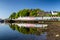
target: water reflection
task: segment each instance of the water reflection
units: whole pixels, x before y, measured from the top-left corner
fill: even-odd
[[[19,26],[15,24],[11,24],[9,25],[12,30],[17,30],[17,31],[22,33],[25,34],[29,34],[40,35],[45,33],[46,31],[46,26],[45,28],[41,27],[22,27],[24,26],[19,27]]]
[[[19,26],[15,24],[11,24],[10,27],[14,30],[18,30],[16,31],[20,32],[24,34],[28,34],[35,35],[39,36],[43,38],[42,40],[44,39],[45,40],[60,40],[60,24],[59,26],[60,23],[51,23],[53,24],[48,24],[48,26],[46,27],[19,27]],[[45,35],[45,37],[44,38],[40,35]],[[38,39],[40,40],[42,38]]]
[[[0,40],[46,40],[46,33],[44,28],[41,28],[37,27],[39,28],[35,27],[19,27],[18,25],[14,24],[10,23],[12,24],[7,25],[6,23],[5,26],[1,25],[0,26]]]
[[[53,24],[48,24],[48,26],[46,27],[34,27],[30,26],[32,27],[22,26],[20,27],[19,25],[21,24],[17,25],[16,23],[12,23],[10,24],[8,25],[10,26],[6,26],[6,25],[3,27],[0,26],[0,40],[2,39],[5,40],[5,39],[8,40],[60,40],[60,24],[59,26],[60,23],[53,23],[55,24],[51,23]]]

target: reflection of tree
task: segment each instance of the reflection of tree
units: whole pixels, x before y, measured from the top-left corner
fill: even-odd
[[[8,26],[11,26],[9,27],[13,29],[11,30],[15,30],[15,23],[13,26],[12,23]]]
[[[46,29],[40,28],[33,27],[35,28],[29,27],[31,28],[25,27],[20,27],[17,25],[13,24],[12,26],[12,24],[8,26],[10,26],[11,29],[12,27],[12,30],[16,30],[24,34],[32,34],[39,35],[45,32]]]

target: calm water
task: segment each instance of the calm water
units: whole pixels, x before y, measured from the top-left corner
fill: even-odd
[[[14,24],[0,24],[0,40],[60,40],[60,26],[56,26],[56,25],[50,25],[46,27],[32,27],[32,26],[31,27],[30,26],[26,26],[27,24],[23,24],[23,25],[20,23],[20,24],[16,24],[15,22]],[[34,24],[28,24],[28,25],[34,25]],[[35,24],[36,25],[36,24]],[[38,25],[39,25],[39,24]]]
[[[46,33],[44,28],[40,27],[30,27],[26,26],[28,27],[22,27],[24,26],[20,27],[18,25],[14,24],[0,24],[0,40],[46,40],[46,37],[47,33]]]

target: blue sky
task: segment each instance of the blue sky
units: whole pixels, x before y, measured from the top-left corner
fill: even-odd
[[[34,8],[32,9],[37,8],[44,10],[45,11],[51,11],[49,10],[56,11],[60,11],[60,0],[0,0],[0,18],[8,18],[11,13],[13,12],[17,12],[22,9],[29,8],[29,9]]]

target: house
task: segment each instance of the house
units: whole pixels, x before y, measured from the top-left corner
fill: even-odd
[[[51,11],[52,16],[53,15],[57,15],[59,13],[56,11]]]
[[[45,16],[47,16],[52,13],[50,12],[38,12],[38,16],[40,17]]]

